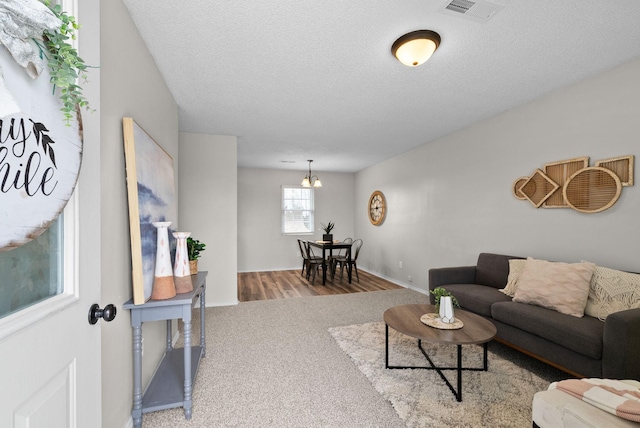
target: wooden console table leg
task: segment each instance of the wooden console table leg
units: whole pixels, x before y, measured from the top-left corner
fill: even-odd
[[[190,421],[192,414],[192,390],[191,367],[191,320],[189,316],[189,319],[183,319],[184,325],[184,405],[183,403],[185,418]]]
[[[141,428],[142,424],[142,342],[142,330],[141,325],[133,326],[133,403],[132,416],[134,428]]]
[[[166,325],[166,351],[170,351],[173,349],[172,342],[172,320],[167,320]]]
[[[205,329],[205,312],[206,302],[205,295],[206,285],[201,292],[200,301],[200,344],[202,348],[202,358],[206,357]]]

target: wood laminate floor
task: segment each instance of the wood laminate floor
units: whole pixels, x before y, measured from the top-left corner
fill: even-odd
[[[360,279],[358,283],[354,271],[353,280],[349,285],[346,273],[341,281],[338,273],[333,281],[328,276],[326,285],[322,285],[321,273],[317,274],[314,285],[300,274],[300,270],[288,270],[284,271],[251,272],[238,273],[238,298],[240,302],[310,296],[340,294],[397,289],[404,288],[396,284],[358,269]]]

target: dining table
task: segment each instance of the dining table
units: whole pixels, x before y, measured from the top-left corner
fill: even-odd
[[[307,241],[309,245],[322,250],[322,265],[323,271],[322,280],[322,284],[325,285],[327,272],[327,264],[331,259],[333,255],[333,250],[340,250],[345,249],[346,251],[348,282],[351,283],[352,279],[352,275],[351,252],[352,244],[336,241],[313,241]],[[327,258],[327,252],[328,250],[328,257]]]

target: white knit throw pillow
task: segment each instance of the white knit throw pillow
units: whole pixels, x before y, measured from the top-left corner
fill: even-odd
[[[640,308],[640,274],[635,274],[608,268],[596,265],[590,285],[589,294],[585,310],[585,314],[599,319],[603,321],[612,313],[629,309]]]

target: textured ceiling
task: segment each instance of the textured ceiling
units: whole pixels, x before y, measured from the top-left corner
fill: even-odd
[[[451,1],[327,0],[270,1],[216,0],[123,0],[179,107],[181,132],[238,136],[238,166],[305,170],[307,159],[314,159],[313,170],[355,172],[555,90],[640,56],[640,0],[498,0],[490,2],[500,10],[485,21],[443,9]],[[431,60],[416,69],[403,66],[390,54],[391,45],[400,35],[419,29],[430,29],[439,33],[443,41]]]

